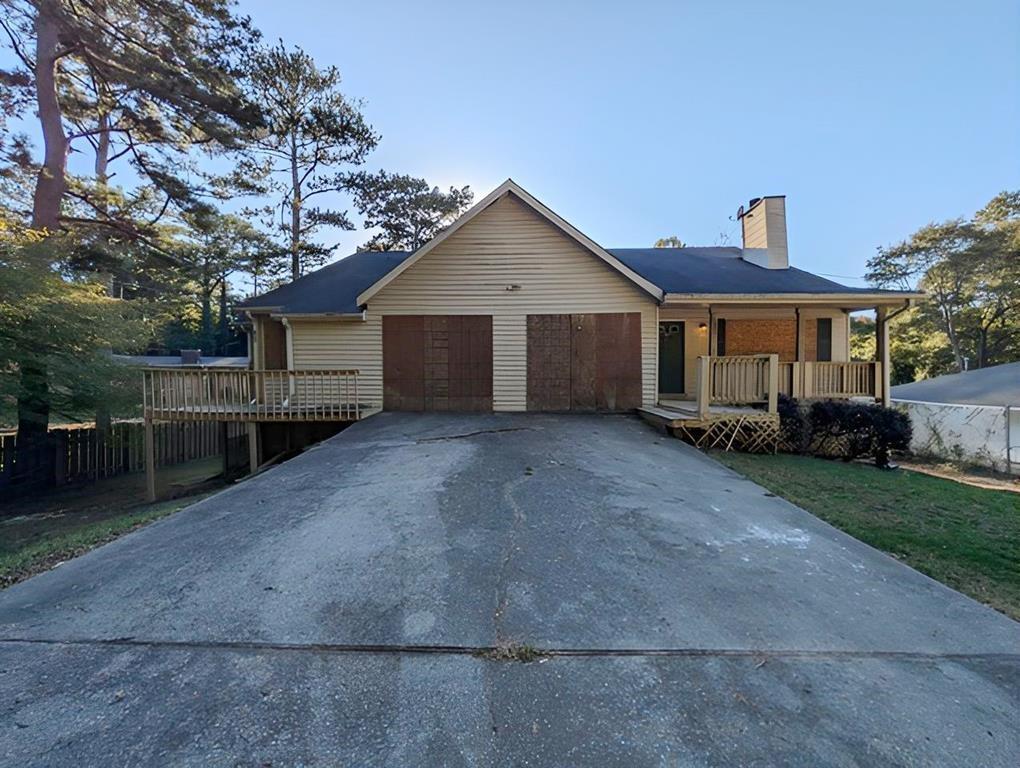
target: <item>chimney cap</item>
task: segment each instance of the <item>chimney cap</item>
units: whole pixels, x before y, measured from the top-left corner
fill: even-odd
[[[785,199],[786,195],[763,195],[765,196],[751,197],[746,207],[742,205],[738,210],[737,218],[739,219],[749,214],[760,204],[765,200],[774,199]]]

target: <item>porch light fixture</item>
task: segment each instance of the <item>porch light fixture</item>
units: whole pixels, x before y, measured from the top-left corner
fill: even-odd
[[[707,324],[703,322],[700,322],[698,326],[699,330],[704,330],[707,328]]]

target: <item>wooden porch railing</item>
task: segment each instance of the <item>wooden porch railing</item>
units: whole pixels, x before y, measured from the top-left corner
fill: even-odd
[[[697,380],[697,403],[699,416],[707,416],[711,405],[747,405],[763,403],[767,405],[769,412],[776,412],[779,387],[779,367],[777,355],[717,356],[700,356]]]
[[[359,399],[357,370],[243,370],[179,369],[164,368],[143,370],[143,409],[146,420],[169,421],[352,421],[361,418],[362,406]]]
[[[881,363],[874,361],[820,362],[779,362],[777,355],[751,355],[747,356],[699,357],[696,400],[699,414],[706,415],[711,405],[747,405],[766,404],[770,412],[775,412],[779,393],[800,399],[824,398],[878,397],[881,379]]]
[[[879,393],[879,383],[881,379],[881,363],[874,361],[848,361],[844,362],[804,362],[799,364],[803,369],[803,389],[800,397],[809,398],[830,398],[877,397]]]

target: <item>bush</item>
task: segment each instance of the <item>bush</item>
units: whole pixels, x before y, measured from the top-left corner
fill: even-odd
[[[912,430],[908,417],[902,412],[881,406],[843,401],[826,400],[813,403],[809,413],[811,428],[811,445],[813,452],[841,458],[846,462],[865,456],[873,457],[876,465],[883,467],[888,466],[890,452],[894,450],[905,450],[909,445]]]
[[[804,410],[796,400],[784,394],[779,394],[778,399],[778,412],[780,419],[780,442],[782,449],[792,453],[801,454],[806,453],[811,443],[811,425]]]

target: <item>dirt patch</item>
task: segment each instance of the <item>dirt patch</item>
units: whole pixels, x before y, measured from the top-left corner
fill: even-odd
[[[1001,490],[1020,493],[1020,477],[996,473],[983,468],[962,466],[946,462],[925,461],[916,459],[908,459],[895,462],[903,469],[954,481],[975,487],[996,490]]]

